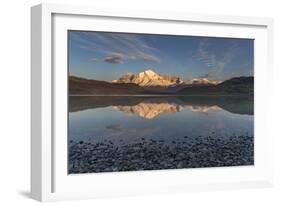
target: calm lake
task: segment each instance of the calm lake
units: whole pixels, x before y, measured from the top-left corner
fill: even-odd
[[[224,97],[176,96],[70,96],[69,101],[69,173],[104,172],[138,170],[163,169],[226,166],[253,165],[253,145],[254,129],[253,98],[248,96]]]

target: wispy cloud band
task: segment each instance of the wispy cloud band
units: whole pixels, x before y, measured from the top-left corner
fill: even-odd
[[[204,75],[200,76],[203,78],[218,78],[221,74],[227,67],[227,66],[231,65],[232,61],[234,60],[235,56],[239,50],[239,49],[236,44],[229,46],[222,52],[219,53],[215,51],[213,51],[214,45],[209,45],[209,40],[206,38],[207,39],[203,39],[199,42],[198,47],[193,54],[192,58],[196,61],[198,61],[202,63],[208,68],[209,72]]]
[[[94,32],[74,32],[72,35],[73,40],[78,44],[80,48],[93,51],[102,53],[104,56],[103,61],[110,63],[121,63],[125,60],[142,60],[152,62],[160,62],[160,58],[155,54],[159,51],[157,49],[150,46],[138,36],[133,34],[114,33]]]

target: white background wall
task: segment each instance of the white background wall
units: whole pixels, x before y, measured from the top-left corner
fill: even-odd
[[[7,0],[1,2],[0,23],[1,27],[0,38],[0,81],[1,97],[0,106],[1,110],[0,115],[1,120],[0,147],[0,205],[35,205],[39,203],[28,198],[29,189],[30,155],[30,51],[30,6],[47,1],[25,0]],[[163,195],[92,200],[87,200],[79,202],[60,202],[54,204],[69,205],[75,205],[79,204],[90,205],[143,205],[147,204],[154,205],[229,205],[281,205],[281,183],[280,185],[281,163],[281,134],[280,130],[281,80],[280,63],[279,61],[281,53],[281,15],[279,1],[269,0],[252,1],[248,0],[234,0],[230,1],[222,0],[147,0],[99,0],[55,0],[47,2],[59,3],[84,4],[82,5],[103,6],[133,8],[143,10],[147,9],[151,10],[191,12],[193,13],[224,14],[250,16],[262,16],[275,18],[275,46],[274,50],[275,66],[275,77],[274,81],[275,87],[275,107],[271,109],[277,114],[272,117],[272,128],[275,132],[276,136],[275,141],[275,178],[276,187],[269,189],[252,189],[233,191],[222,191],[195,193],[172,195]]]

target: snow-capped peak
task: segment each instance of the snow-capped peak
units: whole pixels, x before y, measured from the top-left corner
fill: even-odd
[[[161,75],[159,75],[155,72],[152,70],[145,70],[144,72],[140,72],[138,75],[141,77],[144,77],[145,76],[149,78],[153,79],[160,76]]]
[[[150,69],[149,69],[142,72],[135,74],[127,74],[123,76],[117,80],[113,80],[114,83],[134,83],[141,86],[151,87],[152,86],[162,86],[164,87],[171,86],[176,84],[181,81],[180,80],[179,77],[175,77],[163,76],[158,74],[152,70]]]

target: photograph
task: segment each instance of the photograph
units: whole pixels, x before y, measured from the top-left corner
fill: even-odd
[[[254,39],[244,38],[237,38],[160,34],[67,30],[68,98],[68,163],[68,174],[94,173],[176,169],[245,166],[254,165]]]

